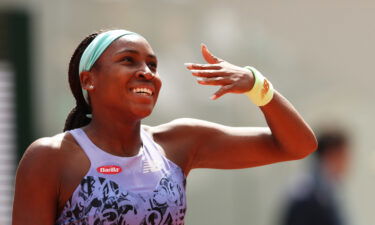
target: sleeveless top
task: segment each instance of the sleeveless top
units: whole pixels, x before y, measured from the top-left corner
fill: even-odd
[[[79,128],[74,130],[69,131],[73,136],[85,153],[90,161],[91,165],[88,171],[65,205],[55,224],[56,225],[150,225],[162,224],[175,225],[183,225],[186,208],[186,197],[185,190],[186,180],[181,168],[166,158],[161,152],[156,144],[146,132],[141,128],[142,147],[137,155],[130,157],[123,157],[115,156],[100,149],[91,141],[82,129]]]

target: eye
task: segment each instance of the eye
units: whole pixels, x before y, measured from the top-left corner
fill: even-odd
[[[152,62],[148,63],[148,66],[151,70],[156,71],[157,67],[157,63],[155,62]]]
[[[124,62],[134,62],[134,61],[133,57],[129,56],[124,56],[126,57],[123,57],[121,61]]]

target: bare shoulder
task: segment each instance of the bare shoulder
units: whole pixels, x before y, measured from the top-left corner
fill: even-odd
[[[78,147],[70,133],[62,133],[51,137],[46,137],[38,139],[31,144],[26,150],[19,164],[16,175],[15,190],[15,194],[13,208],[13,221],[18,224],[48,224],[52,224],[55,218],[57,210],[57,206],[60,206],[60,200],[66,195],[62,195],[67,191],[67,186],[63,179],[63,173],[68,166],[67,162],[72,161],[72,150]],[[82,165],[82,159],[79,164]],[[76,173],[71,174],[76,175]]]
[[[147,131],[151,134],[157,136],[169,135],[178,134],[185,134],[183,135],[189,134],[191,135],[197,132],[200,133],[200,131],[215,130],[224,130],[228,127],[223,125],[203,120],[190,118],[180,118],[171,121],[167,123],[152,127],[146,126]],[[195,132],[193,133],[189,133],[193,131]]]
[[[198,119],[188,118],[180,118],[171,121],[167,123],[152,127],[150,126],[144,126],[146,131],[151,135],[156,142],[160,142],[162,144],[166,143],[175,146],[183,146],[189,148],[189,149],[197,147],[200,145],[206,145],[211,141],[216,143],[216,140],[219,138],[235,136],[248,135],[256,135],[269,132],[266,129],[257,127],[236,127],[226,126],[221,124]]]
[[[48,171],[53,172],[57,172],[64,160],[66,160],[66,156],[71,149],[78,147],[73,137],[68,133],[61,133],[51,137],[45,137],[38,139],[31,144],[26,150],[20,162],[17,174],[19,175],[32,173],[36,173],[40,176],[49,174]]]
[[[67,145],[71,145],[72,146],[76,145],[74,139],[67,133],[61,133],[51,137],[46,137],[40,138],[33,142],[26,150],[22,158],[21,163],[25,161],[36,160],[44,160],[52,159],[59,156],[64,150]]]
[[[40,138],[34,141],[26,150],[24,154],[20,163],[22,164],[35,162],[36,164],[35,160],[41,161],[46,160],[53,158],[60,147],[61,139],[59,144],[58,138],[62,139],[61,138],[61,134],[53,137],[46,137]]]
[[[152,137],[155,142],[161,146],[164,151],[166,156],[175,163],[180,166],[186,175],[189,173],[195,153],[199,146],[204,144],[208,137],[218,133],[223,132],[225,126],[218,124],[202,120],[189,118],[179,118],[171,121],[167,123],[156,126],[143,126],[143,129]]]

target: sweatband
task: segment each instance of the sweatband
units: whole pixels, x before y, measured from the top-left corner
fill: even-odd
[[[267,104],[271,101],[273,97],[274,91],[273,85],[257,70],[253,67],[248,66],[244,67],[249,70],[253,73],[254,77],[254,85],[251,90],[245,93],[248,97],[255,105],[259,106],[263,106]]]
[[[125,35],[135,34],[139,35],[138,34],[130,31],[124,30],[111,30],[98,34],[91,43],[87,46],[82,55],[80,60],[79,69],[79,74],[83,71],[89,71],[97,60],[112,42],[121,37]]]

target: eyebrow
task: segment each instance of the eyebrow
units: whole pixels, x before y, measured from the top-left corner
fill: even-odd
[[[140,54],[139,51],[131,49],[126,49],[121,51],[117,53],[115,54],[118,55],[126,53]],[[149,54],[146,56],[156,59],[158,58],[156,56],[152,54]]]

